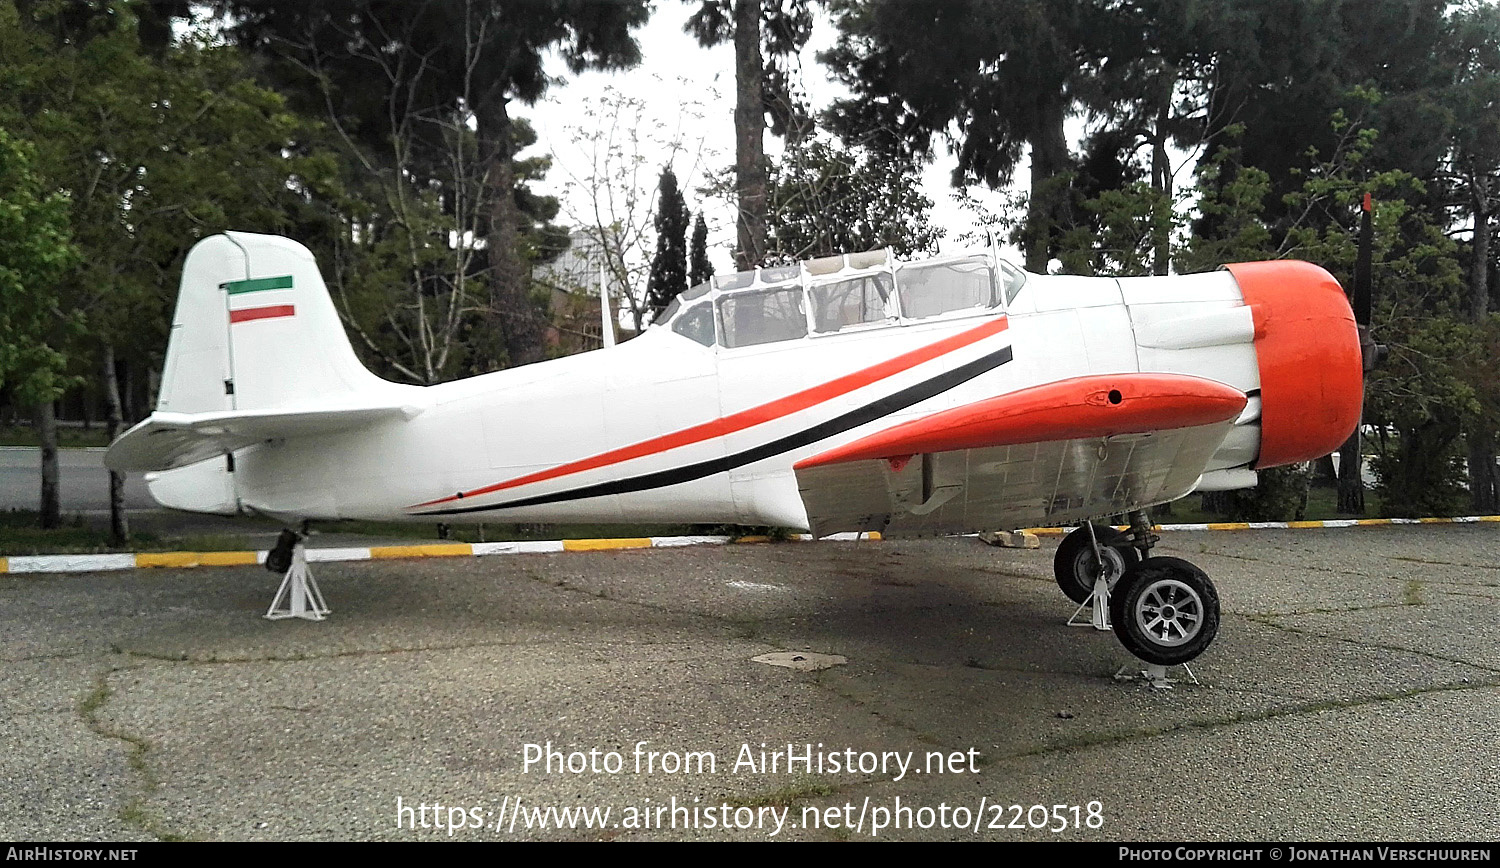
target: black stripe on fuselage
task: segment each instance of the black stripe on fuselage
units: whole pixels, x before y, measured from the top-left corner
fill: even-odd
[[[738,453],[685,466],[493,505],[452,508],[414,514],[426,516],[452,515],[529,506],[654,489],[687,482],[724,472],[807,445],[853,429],[931,398],[1012,360],[1012,349],[1008,346],[942,374],[804,430]]]

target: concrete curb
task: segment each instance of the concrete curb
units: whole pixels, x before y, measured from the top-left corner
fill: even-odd
[[[310,563],[433,557],[467,557],[571,551],[594,551],[768,542],[771,538],[763,536],[676,536],[666,537],[493,542],[489,543],[439,543],[393,546],[327,548],[307,548],[307,559]],[[180,568],[263,564],[267,551],[225,551],[221,552],[167,552],[55,555],[0,557],[0,573],[69,573],[125,570],[141,568]],[[827,537],[832,540],[880,539],[880,533],[843,533]],[[794,535],[795,540],[810,541],[811,535]]]
[[[1323,528],[1327,529],[1375,526],[1432,524],[1457,524],[1491,522],[1500,522],[1500,516],[1467,516],[1461,517],[1400,518],[1380,519],[1350,519],[1313,521],[1196,523],[1155,525],[1153,529],[1160,532],[1175,531],[1226,531],[1272,529],[1302,529]],[[1073,529],[1069,527],[1031,528],[1029,532],[1041,535],[1056,536],[1065,535]],[[1121,530],[1128,530],[1128,526],[1117,526]]]
[[[438,543],[396,546],[329,548],[308,548],[308,562],[331,562],[424,557],[480,557],[493,555],[679,547],[697,545],[718,545],[767,542],[769,537],[679,536],[667,537],[496,542],[490,543]],[[161,552],[0,557],[0,573],[63,573],[109,571],[142,568],[180,568],[263,564],[266,551],[228,551],[224,552]],[[1398,525],[1500,523],[1500,515],[1434,518],[1353,519],[1316,521],[1197,523],[1156,525],[1156,531],[1236,531],[1270,529],[1327,529]],[[1071,527],[1031,528],[1022,532],[1043,536],[1064,536]],[[880,533],[841,533],[825,538],[831,540],[881,539]],[[793,540],[812,541],[811,535],[799,534]]]

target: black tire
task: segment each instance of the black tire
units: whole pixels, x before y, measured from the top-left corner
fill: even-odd
[[[1150,557],[1129,569],[1111,594],[1111,622],[1115,633],[1128,651],[1148,663],[1167,666],[1189,662],[1201,654],[1215,638],[1220,620],[1220,605],[1216,589],[1204,571],[1187,561],[1169,557]]]
[[[269,571],[276,574],[285,574],[291,567],[295,546],[299,540],[298,534],[290,530],[283,530],[280,534],[276,543],[268,553],[265,563],[265,568]]]
[[[1093,590],[1098,570],[1087,528],[1081,527],[1068,534],[1059,546],[1054,558],[1054,574],[1060,588],[1069,599],[1080,605],[1088,600]],[[1112,574],[1108,580],[1112,588],[1127,571],[1140,560],[1139,554],[1130,543],[1127,535],[1107,525],[1094,525],[1094,531],[1106,562],[1104,567]]]

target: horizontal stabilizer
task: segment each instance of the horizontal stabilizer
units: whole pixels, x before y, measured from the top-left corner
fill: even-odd
[[[421,411],[412,405],[380,404],[339,408],[304,408],[290,407],[267,410],[231,411],[200,413],[157,412],[128,431],[112,444],[105,455],[105,465],[116,472],[162,471],[185,466],[267,440],[310,436],[348,429],[387,420],[409,419]]]

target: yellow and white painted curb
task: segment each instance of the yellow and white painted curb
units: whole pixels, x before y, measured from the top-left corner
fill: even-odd
[[[615,550],[767,542],[769,537],[676,536],[658,537],[469,543],[438,542],[426,544],[370,547],[308,548],[306,552],[309,563],[433,557],[480,557],[492,555]],[[0,573],[65,573],[126,570],[140,568],[181,568],[264,564],[266,551],[227,551],[223,552],[176,552],[52,555],[0,557]],[[1229,531],[1275,529],[1340,528],[1402,525],[1500,523],[1500,516],[1469,516],[1445,518],[1348,519],[1315,521],[1191,523],[1153,526],[1156,531]],[[826,540],[881,540],[879,532],[834,534]],[[1069,527],[1031,528],[1022,532],[1042,536],[1061,536],[1073,530]],[[800,533],[791,539],[810,542],[812,536]]]
[[[1223,531],[1273,529],[1340,528],[1376,526],[1431,524],[1462,524],[1488,522],[1500,522],[1500,516],[1466,516],[1455,517],[1314,520],[1279,522],[1232,522],[1156,525],[1153,529],[1158,532],[1175,531]],[[1041,535],[1065,535],[1074,528],[1069,527],[1029,528],[1030,533]],[[1119,530],[1128,530],[1127,526],[1120,526]]]
[[[509,554],[546,553],[569,551],[592,551],[766,542],[771,538],[763,536],[730,537],[705,535],[660,537],[471,543],[438,543],[376,547],[306,548],[306,556],[309,563],[433,557],[474,557]],[[61,573],[111,571],[153,567],[164,568],[253,565],[265,563],[267,551],[227,551],[223,552],[172,552],[54,555],[0,557],[0,573]],[[837,533],[827,538],[834,540],[880,539],[880,533]],[[811,535],[794,535],[796,540],[812,540]]]

